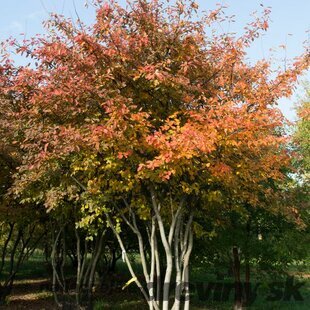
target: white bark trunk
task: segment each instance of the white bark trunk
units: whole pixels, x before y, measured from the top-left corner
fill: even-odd
[[[193,246],[193,233],[191,229],[190,228],[189,235],[188,248],[186,252],[184,257],[183,272],[183,283],[184,287],[185,299],[184,310],[189,310],[190,308],[190,296],[189,277],[189,261]]]
[[[161,275],[160,264],[158,248],[156,233],[154,237],[154,241],[155,249],[154,247],[155,252],[155,256],[156,274],[156,301],[157,305],[159,305],[161,296]]]
[[[158,205],[156,197],[155,192],[152,188],[151,191],[151,197],[152,201],[153,209],[155,213],[159,228],[160,235],[162,243],[164,247],[166,256],[166,271],[164,280],[163,295],[162,310],[169,310],[169,295],[171,278],[173,265],[172,258],[172,253],[171,248],[167,239],[165,232],[163,221],[159,211],[160,206]]]
[[[132,224],[125,215],[121,213],[121,216],[125,222],[131,229],[136,235],[138,240],[139,250],[144,277],[147,285],[149,297],[148,298],[149,309],[152,310],[155,308],[155,310],[159,310],[158,304],[156,302],[154,296],[154,247],[155,225],[155,220],[153,216],[152,223],[151,233],[149,236],[149,241],[151,248],[151,268],[150,273],[148,273],[147,262],[144,250],[144,243],[142,235],[138,227],[135,214],[132,211],[130,206],[124,198],[123,200],[129,210],[132,220]]]
[[[124,253],[125,261],[127,265],[129,271],[136,284],[139,288],[143,295],[146,301],[149,303],[149,299],[148,295],[144,289],[141,283],[136,276],[136,275],[132,267],[131,263],[129,259],[125,248],[121,238],[119,234],[115,228],[113,224],[109,214],[107,213],[105,213],[107,220],[114,234],[117,239],[123,253]]]
[[[182,281],[181,283],[182,277],[181,269],[182,261],[180,260],[179,249],[180,239],[180,235],[181,227],[183,223],[182,213],[179,213],[177,216],[175,231],[174,242],[174,254],[175,262],[176,276],[175,299],[173,307],[173,310],[179,310],[180,308],[181,303],[182,285]]]

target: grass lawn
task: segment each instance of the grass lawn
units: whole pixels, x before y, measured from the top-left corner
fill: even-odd
[[[263,276],[257,273],[252,276],[253,280],[252,287],[258,286],[253,302],[249,308],[255,310],[281,310],[298,309],[303,310],[310,309],[310,275],[308,267],[303,270],[292,265],[291,273],[294,277],[293,282],[288,282],[287,277],[282,276],[273,277]],[[17,276],[12,294],[9,298],[6,306],[0,307],[0,309],[12,309],[51,310],[56,309],[50,287],[50,283],[46,266],[42,256],[38,254],[35,255],[23,265]],[[233,299],[233,290],[230,292],[229,297],[226,301],[221,301],[222,297],[221,292],[226,288],[233,284],[233,280],[228,277],[223,277],[219,280],[214,273],[208,273],[202,268],[193,268],[191,280],[192,286],[191,309],[196,310],[200,309],[221,310],[225,310],[232,309]],[[124,263],[120,261],[117,266],[117,271],[113,287],[106,291],[95,292],[95,297],[94,310],[109,309],[147,309],[147,306],[140,292],[133,282],[123,290],[122,289],[125,283],[131,278]],[[304,282],[298,290],[303,300],[299,301],[294,300],[293,296],[295,291],[290,295],[290,289],[302,282]],[[138,274],[142,274],[141,266],[136,258],[134,268]],[[278,297],[276,301],[267,301],[267,296]],[[283,300],[285,295],[291,297],[288,301]]]

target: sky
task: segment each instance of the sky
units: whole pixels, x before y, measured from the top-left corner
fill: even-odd
[[[228,0],[224,1],[220,0],[196,0],[201,10],[211,10],[216,8],[216,4],[219,3],[229,6],[226,11],[228,15],[235,15],[235,23],[223,27],[222,31],[230,31],[238,34],[242,34],[243,28],[247,23],[251,21],[251,14],[255,11],[261,12],[261,8],[260,4],[271,7],[271,21],[269,31],[256,41],[248,52],[248,58],[250,62],[254,62],[259,59],[272,57],[275,66],[284,66],[284,59],[291,59],[301,54],[305,45],[304,41],[308,40],[308,48],[310,36],[310,19],[309,15],[310,9],[310,0]],[[0,41],[4,40],[11,36],[23,39],[24,37],[29,38],[35,34],[44,32],[42,21],[46,20],[50,12],[56,12],[75,19],[79,16],[86,24],[91,24],[94,20],[94,12],[90,6],[87,10],[85,6],[86,0],[0,0]],[[296,90],[292,98],[282,100],[278,103],[285,116],[291,120],[295,119],[294,105],[303,91],[300,85]],[[302,79],[310,81],[310,71]],[[119,0],[119,4],[125,4],[125,0]],[[280,48],[279,45],[286,45],[286,49]],[[17,63],[21,59],[16,59]]]

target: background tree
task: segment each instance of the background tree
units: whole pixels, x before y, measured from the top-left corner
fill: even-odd
[[[300,170],[300,174],[305,178],[304,183],[306,183],[309,177],[310,161],[309,139],[310,137],[310,122],[309,118],[310,112],[309,113],[310,107],[310,94],[309,85],[305,83],[305,94],[298,104],[297,107],[298,118],[296,131],[295,134],[295,141],[297,144],[297,149],[299,153],[300,157],[299,165],[298,166]]]
[[[20,201],[12,196],[9,191],[13,181],[12,175],[16,172],[17,167],[20,162],[20,154],[13,146],[9,147],[3,143],[6,139],[3,139],[0,148],[0,280],[0,304],[4,304],[8,295],[11,293],[16,276],[24,262],[28,259],[39,245],[43,237],[47,233],[44,227],[45,217],[45,213],[30,205],[22,205]]]

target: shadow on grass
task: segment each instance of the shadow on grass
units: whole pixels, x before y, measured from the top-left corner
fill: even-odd
[[[0,309],[4,309],[13,310],[17,309],[46,310],[52,310],[56,309],[52,293],[49,290],[50,284],[47,279],[25,279],[21,280],[17,280],[14,286],[12,293],[8,298],[7,305],[0,307]]]

